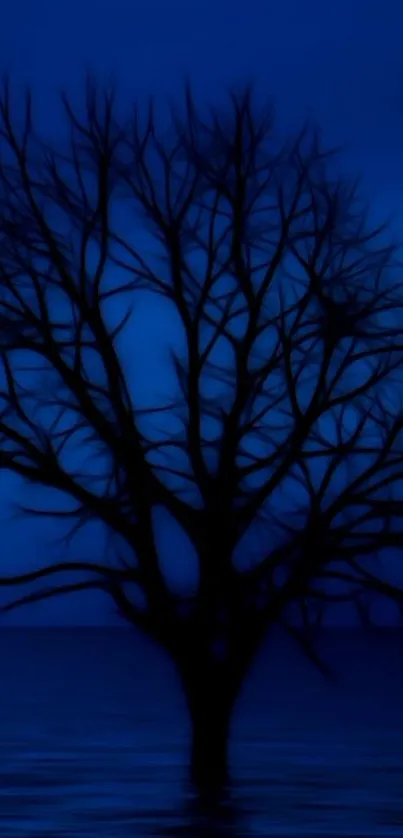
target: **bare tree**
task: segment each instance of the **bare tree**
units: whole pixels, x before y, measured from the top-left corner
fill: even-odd
[[[1,323],[0,466],[32,483],[57,490],[72,502],[64,511],[45,508],[46,515],[70,516],[75,527],[97,519],[126,546],[126,559],[98,564],[88,561],[51,564],[28,574],[2,578],[1,585],[29,584],[43,578],[50,587],[34,589],[6,607],[86,588],[107,590],[123,617],[152,636],[172,656],[181,679],[192,724],[191,776],[201,790],[220,788],[226,781],[228,729],[233,706],[255,652],[270,625],[280,620],[320,666],[310,635],[329,602],[350,601],[365,615],[369,591],[400,602],[402,595],[373,560],[386,549],[402,547],[403,423],[401,313],[403,298],[395,247],[385,243],[385,230],[370,227],[354,186],[333,176],[332,155],[323,151],[315,132],[306,129],[290,143],[276,143],[271,112],[256,106],[250,90],[229,94],[225,108],[215,108],[205,118],[187,89],[183,110],[173,112],[169,133],[157,126],[151,105],[144,119],[136,108],[123,119],[113,94],[89,81],[83,112],[63,96],[69,141],[55,148],[36,134],[29,94],[22,117],[14,114],[6,84],[0,102],[0,319]],[[118,340],[132,328],[130,307],[118,324],[111,325],[108,309],[117,298],[134,297],[142,289],[166,298],[180,323],[183,351],[171,351],[174,385],[170,399],[140,411],[125,373]],[[155,538],[154,511],[162,506],[187,535],[198,556],[198,589],[187,596],[174,592],[161,567]],[[258,523],[265,548],[260,558],[249,562],[247,552]],[[96,467],[75,466],[78,451],[96,452]],[[52,579],[70,571],[83,573],[81,582],[52,585]],[[152,257],[138,242],[141,229],[155,242]],[[300,612],[299,625],[290,620],[291,608]],[[132,593],[142,591],[144,606]]]

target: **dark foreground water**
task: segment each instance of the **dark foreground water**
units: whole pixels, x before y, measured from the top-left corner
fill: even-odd
[[[234,720],[231,753],[234,780],[231,797],[218,812],[200,812],[186,784],[188,726],[183,703],[171,664],[149,644],[124,629],[1,629],[0,633],[1,711],[0,722],[0,837],[11,836],[105,836],[109,838],[157,836],[310,836],[403,836],[403,634],[384,631],[365,640],[358,632],[330,631],[326,637],[327,652],[341,678],[338,687],[325,684],[288,641],[274,639],[257,663],[238,704]]]

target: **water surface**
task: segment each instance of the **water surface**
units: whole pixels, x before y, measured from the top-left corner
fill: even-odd
[[[0,836],[63,836],[111,838],[158,836],[290,836],[350,836],[402,836],[403,821],[403,633],[384,631],[370,637],[346,630],[326,632],[327,655],[341,678],[336,686],[324,682],[288,640],[274,638],[257,661],[235,711],[230,752],[233,777],[230,799],[217,812],[200,811],[186,784],[188,725],[183,701],[171,663],[149,643],[126,629],[12,629],[0,630],[0,667],[2,674],[0,732]]]

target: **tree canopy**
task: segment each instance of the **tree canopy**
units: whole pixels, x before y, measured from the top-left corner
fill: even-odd
[[[0,101],[0,467],[67,496],[71,506],[43,512],[70,518],[76,527],[96,518],[129,546],[133,555],[111,565],[84,561],[47,565],[30,574],[2,579],[2,585],[44,578],[49,586],[20,598],[19,603],[93,586],[107,590],[128,619],[175,646],[179,625],[209,612],[213,633],[225,623],[234,637],[251,624],[254,639],[293,602],[307,626],[328,602],[349,600],[364,614],[367,591],[384,594],[400,604],[401,592],[374,569],[373,556],[402,546],[403,416],[401,314],[403,299],[398,247],[388,241],[387,229],[371,227],[357,185],[335,175],[334,154],[323,149],[317,132],[307,128],[287,143],[277,140],[272,110],[257,106],[250,88],[229,93],[225,106],[203,112],[187,87],[183,107],[172,111],[170,129],[159,125],[152,104],[145,114],[136,106],[122,115],[114,92],[88,81],[83,109],[62,95],[66,129],[64,142],[50,143],[37,131],[29,92],[22,108],[14,110],[9,84],[4,85]],[[145,408],[136,404],[120,350],[122,334],[130,335],[138,292],[163,296],[175,316],[183,348],[171,350],[172,388],[166,400]],[[199,581],[196,594],[183,598],[171,591],[159,562],[152,512],[162,505],[184,530],[197,552]],[[259,562],[235,561],[236,549],[258,521],[266,549]],[[72,569],[84,572],[83,581],[53,586],[54,575]],[[145,606],[138,606],[129,593],[130,584],[143,591]],[[132,367],[141,370],[144,358],[132,356]]]

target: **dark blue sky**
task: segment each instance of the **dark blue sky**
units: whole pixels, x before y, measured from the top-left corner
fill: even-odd
[[[315,0],[284,0],[280,3],[247,0],[72,0],[15,0],[2,8],[0,34],[0,66],[11,73],[16,86],[29,82],[36,91],[42,126],[55,129],[55,92],[62,85],[77,93],[87,67],[105,76],[115,75],[124,91],[142,99],[151,92],[160,100],[179,94],[184,77],[189,74],[197,93],[207,99],[224,89],[227,83],[248,78],[255,80],[259,91],[274,100],[281,130],[299,126],[308,115],[318,122],[329,142],[346,144],[345,167],[363,175],[365,191],[377,216],[393,215],[397,231],[403,218],[403,59],[402,55],[403,5],[395,0],[339,0],[338,4]],[[40,522],[9,520],[7,501],[15,496],[15,479],[0,478],[3,569],[30,567],[50,554],[48,528]],[[92,622],[106,619],[111,606],[101,598],[66,598],[9,616],[8,622]],[[88,535],[79,549],[88,549]]]

